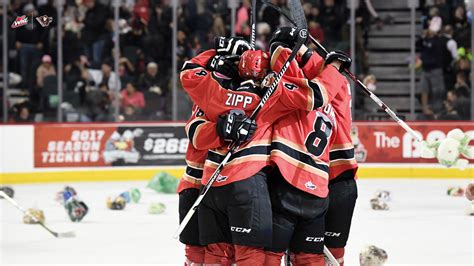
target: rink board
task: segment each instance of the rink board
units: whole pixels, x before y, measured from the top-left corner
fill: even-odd
[[[148,180],[162,170],[178,178],[182,176],[184,169],[184,159],[188,141],[184,131],[184,123],[116,123],[94,124],[75,124],[0,125],[0,184],[76,181],[103,181]],[[441,167],[433,160],[420,158],[421,151],[419,143],[393,122],[355,122],[352,132],[356,158],[360,163],[358,178],[474,178],[474,170],[473,166],[463,171]],[[409,124],[428,141],[443,138],[450,129],[458,127],[474,138],[474,122],[415,122]]]
[[[164,171],[178,178],[182,176],[184,172],[184,166],[177,166],[175,167],[149,168],[135,169],[99,169],[75,170],[64,171],[64,169],[52,171],[41,171],[26,173],[4,173],[0,174],[0,184],[40,183],[51,182],[70,182],[111,181],[126,181],[149,180],[159,172]],[[437,178],[441,179],[458,178],[474,179],[474,168],[470,168],[463,170],[442,168],[436,165],[423,165],[415,167],[409,167],[405,165],[400,165],[396,167],[393,165],[379,166],[367,165],[361,164],[358,173],[358,177],[362,179],[373,178],[425,178],[430,179]]]

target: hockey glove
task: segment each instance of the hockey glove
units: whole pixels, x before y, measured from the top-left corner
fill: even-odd
[[[209,60],[206,66],[207,71],[208,70],[217,72],[231,79],[235,78],[239,78],[238,69],[238,68],[236,64],[239,60],[239,56],[237,55],[228,55],[226,56],[216,55]]]
[[[225,140],[229,141],[233,141],[244,142],[250,140],[253,136],[257,128],[256,122],[246,116],[242,110],[232,110],[227,114],[219,117],[216,126],[217,134]]]
[[[281,28],[274,32],[274,33],[270,41],[270,45],[274,43],[275,42],[277,42],[285,44],[288,48],[292,49],[295,45],[298,39],[298,29],[295,27],[281,27]]]
[[[350,68],[352,61],[352,59],[342,51],[330,51],[326,56],[325,61],[325,65],[331,64],[332,62],[336,60],[340,61],[341,65],[340,64],[339,72],[344,72],[345,70]]]
[[[218,55],[241,55],[246,51],[251,49],[250,44],[242,38],[240,37],[232,37],[228,38],[224,37],[217,37],[219,38],[215,38],[215,48],[217,52]]]

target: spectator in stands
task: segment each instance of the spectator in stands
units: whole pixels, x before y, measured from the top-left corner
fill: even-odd
[[[97,70],[91,69],[88,70],[90,76],[89,80],[92,80],[97,87],[99,87],[104,84],[107,85],[108,88],[113,91],[119,89],[117,84],[116,83],[116,75],[112,70],[112,66],[110,61],[104,61],[101,66],[101,71]]]
[[[84,25],[81,36],[85,46],[85,50],[87,57],[91,60],[93,64],[99,64],[103,58],[104,46],[108,37],[109,39],[106,29],[106,23],[110,16],[110,10],[105,6],[99,2],[95,0],[84,0],[84,4],[87,9],[85,16],[82,22]]]
[[[471,33],[470,26],[466,17],[466,12],[463,6],[459,6],[455,9],[453,21],[454,29],[454,33],[453,37],[456,41],[459,47],[470,48],[471,46]]]
[[[144,92],[152,92],[158,94],[156,95],[165,96],[167,93],[168,89],[166,85],[167,82],[165,77],[163,75],[159,75],[159,70],[158,66],[155,62],[151,62],[147,64],[146,73],[142,74],[139,79],[138,84],[139,89]]]
[[[172,31],[170,26],[172,22],[172,9],[170,5],[170,1],[161,1],[161,4],[156,4],[150,15],[150,21],[147,26],[148,34],[144,40],[144,44],[145,60],[148,61],[152,60],[163,66],[163,73],[165,73],[171,65],[171,49]],[[211,17],[205,19],[212,19],[212,14],[207,14]],[[212,20],[209,25],[210,28],[212,22]]]
[[[32,116],[28,107],[28,103],[27,102],[23,102],[23,103],[16,104],[16,105],[12,107],[13,115],[13,121],[17,123],[29,123],[33,122],[33,116]]]
[[[119,75],[121,84],[126,84],[134,81],[134,75],[135,69],[133,65],[128,58],[125,57],[121,57],[119,61]]]
[[[37,13],[33,4],[29,3],[23,7],[23,14],[29,18],[27,24],[21,27],[15,29],[16,35],[16,48],[19,53],[20,65],[20,73],[22,77],[24,86],[33,91],[35,80],[35,75],[34,71],[39,63],[44,44],[44,41],[46,37],[44,28],[39,25],[34,18]]]
[[[342,28],[344,24],[345,20],[340,18],[346,18],[344,12],[345,6],[335,6],[335,0],[324,0],[322,5],[320,18],[320,22],[325,34],[327,48],[330,50],[334,49],[338,49],[338,46],[342,40]]]
[[[36,84],[38,88],[43,88],[44,83],[43,82],[45,77],[53,75],[56,75],[56,71],[54,66],[52,62],[51,56],[44,54],[41,60],[41,63],[37,69],[36,74]]]
[[[471,68],[470,70],[471,63],[470,60],[468,56],[463,56],[457,61],[456,66],[456,73],[464,75],[466,83],[469,84],[469,83],[470,82],[468,78],[470,75]]]
[[[86,115],[90,121],[112,121],[111,111],[110,113],[113,96],[112,96],[109,89],[106,84],[102,84],[99,86],[99,90],[91,90],[87,92],[86,103]]]
[[[441,28],[441,19],[432,19],[428,30],[424,32],[422,38],[417,43],[421,52],[422,69],[421,84],[421,101],[424,119],[432,119],[436,113],[443,111],[443,103],[439,99],[443,99],[446,94],[444,83],[443,66],[443,54],[445,54],[447,49],[446,43],[438,34]]]
[[[89,79],[89,74],[87,70],[88,62],[86,55],[82,55],[74,58],[72,62],[68,64],[64,67],[64,80],[66,84],[66,89],[73,91],[78,94],[79,100],[79,105],[84,105],[86,100],[86,86]]]
[[[137,90],[133,83],[127,83],[125,88],[120,94],[121,100],[121,104],[122,108],[124,108],[128,106],[132,106],[138,110],[139,114],[145,107],[145,101],[143,93]]]
[[[468,98],[463,95],[460,91],[456,90],[448,91],[446,100],[444,102],[445,108],[444,112],[441,113],[436,117],[440,120],[470,120],[470,102]]]
[[[123,113],[119,119],[121,120],[119,121],[136,121],[141,119],[141,118],[138,113],[136,108],[134,106],[130,105],[129,105],[124,108]]]
[[[161,118],[164,116],[166,109],[166,97],[168,93],[168,83],[167,79],[164,75],[160,75],[158,66],[155,62],[151,62],[147,64],[147,68],[146,73],[142,74],[139,79],[138,84],[138,88],[142,91],[144,95],[146,100],[146,104],[145,115],[155,118]]]
[[[450,88],[454,85],[455,79],[455,62],[458,60],[457,45],[456,41],[452,37],[453,33],[453,29],[451,25],[446,25],[443,30],[442,40],[446,43],[446,50],[444,50],[443,59],[443,71],[445,83],[445,87]]]
[[[441,18],[444,24],[450,24],[451,20],[451,11],[449,6],[447,5],[446,0],[435,0],[435,4],[434,7],[436,7],[438,11],[438,14]]]
[[[454,85],[454,90],[456,90],[463,94],[465,97],[469,97],[471,89],[470,88],[468,84],[466,78],[467,80],[466,74],[462,72],[458,72],[456,75],[456,82]]]
[[[251,4],[250,5],[250,0],[243,0],[241,7],[237,10],[237,17],[235,27],[235,31],[236,35],[246,38],[250,36],[250,32],[249,21],[250,21],[249,16]]]

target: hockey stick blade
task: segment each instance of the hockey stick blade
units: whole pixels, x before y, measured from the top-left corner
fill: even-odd
[[[305,14],[300,0],[290,0],[288,4],[290,11],[292,17],[295,23],[297,28],[301,29],[305,29],[307,28],[307,24]]]
[[[37,218],[33,216],[28,214],[22,207],[18,205],[18,203],[2,191],[0,191],[0,196],[1,196],[5,199],[17,209],[23,213],[24,215],[28,215],[36,222],[40,225],[50,233],[57,238],[70,238],[75,237],[75,233],[73,232],[67,232],[59,233],[52,230],[48,227],[42,222],[37,219]]]
[[[423,141],[423,137],[417,132],[412,129],[406,122],[399,118],[395,112],[390,108],[378,97],[371,91],[353,74],[346,68],[345,72],[368,96],[398,124],[408,133],[418,141],[421,142]],[[279,7],[266,0],[261,1],[266,5],[276,10],[288,20],[293,26],[297,26],[298,22],[295,17],[288,14]],[[315,44],[323,53],[321,57],[325,58],[328,52],[313,36],[309,35],[309,37],[314,45]]]

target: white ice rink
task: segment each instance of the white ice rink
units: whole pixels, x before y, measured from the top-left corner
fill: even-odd
[[[177,228],[177,196],[158,194],[145,188],[145,182],[103,182],[99,183],[70,183],[77,191],[80,197],[88,204],[90,211],[81,223],[71,223],[64,208],[54,201],[55,193],[63,188],[64,184],[14,185],[16,201],[24,207],[37,207],[44,210],[47,224],[55,231],[75,231],[78,237],[70,239],[56,239],[38,225],[26,225],[22,223],[22,214],[4,200],[0,200],[1,239],[0,262],[2,266],[21,264],[65,265],[78,264],[141,265],[145,264],[162,265],[183,265],[183,246],[171,237]],[[464,213],[469,204],[464,197],[448,197],[445,192],[449,186],[459,185],[465,187],[469,180],[372,179],[359,181],[359,197],[347,250],[346,265],[358,265],[358,253],[365,244],[373,244],[386,250],[389,257],[387,265],[474,265],[474,216],[468,216]],[[106,208],[106,198],[111,195],[116,195],[132,187],[139,187],[142,192],[142,201],[138,204],[129,204],[124,211],[111,211]],[[370,209],[369,199],[377,189],[384,189],[392,192],[391,211],[374,211]],[[151,202],[164,202],[168,208],[163,215],[149,215],[146,210]]]

